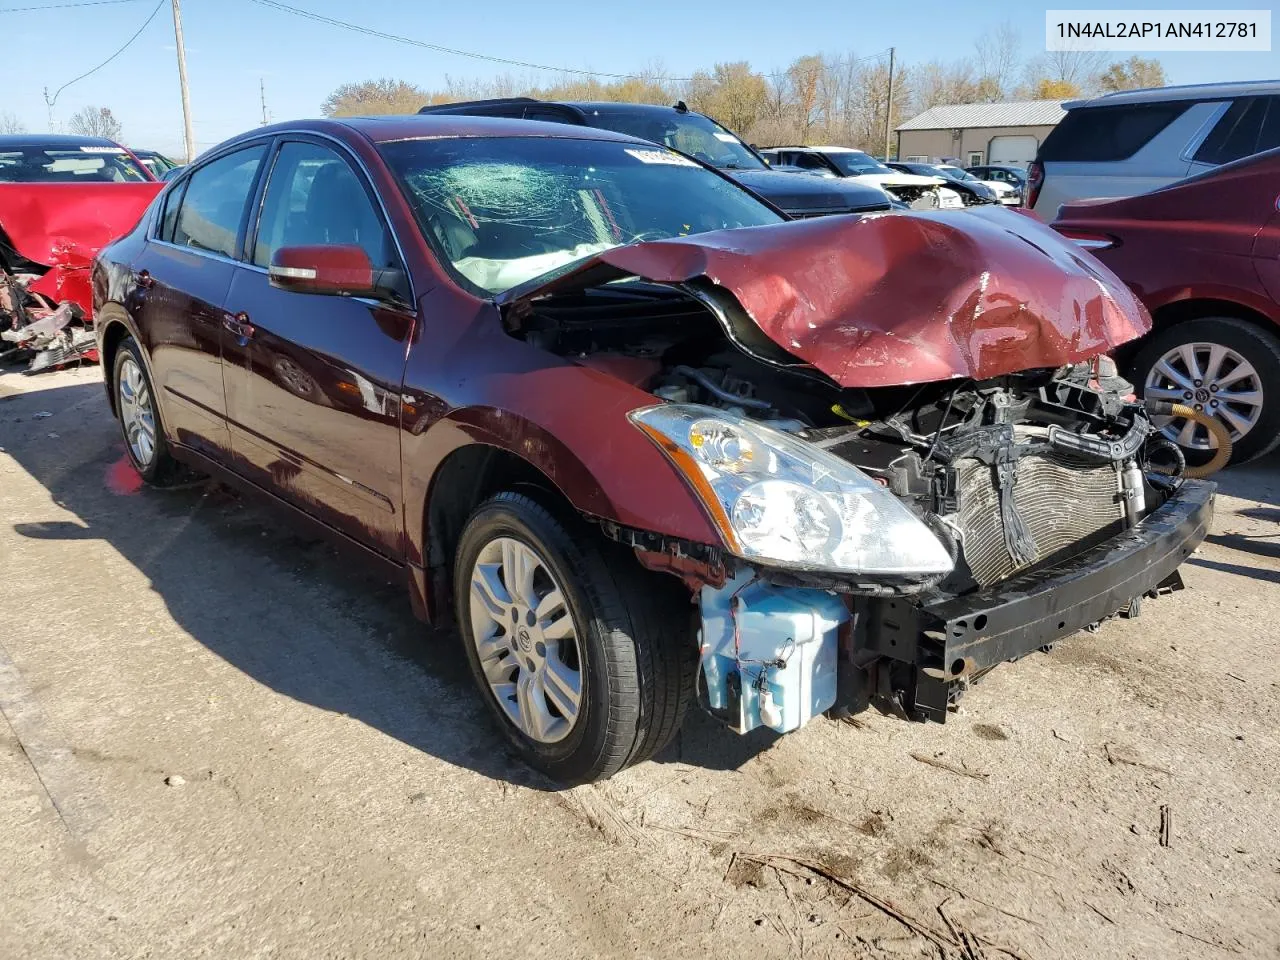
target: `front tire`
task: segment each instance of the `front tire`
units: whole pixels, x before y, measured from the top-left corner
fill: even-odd
[[[1202,317],[1157,330],[1144,344],[1132,364],[1131,379],[1144,397],[1202,407],[1215,416],[1231,431],[1233,443],[1231,462],[1237,464],[1265,455],[1280,444],[1280,339],[1271,330],[1231,317]],[[1181,446],[1191,463],[1207,462],[1217,444],[1202,425],[1176,418],[1160,424],[1166,436]]]
[[[678,730],[692,691],[695,652],[687,594],[676,580],[644,571],[627,549],[609,542],[575,518],[567,523],[529,496],[506,491],[485,502],[472,514],[460,538],[454,571],[456,612],[468,660],[481,693],[507,739],[528,764],[564,785],[601,780],[658,751]]]
[[[168,486],[178,481],[181,475],[181,467],[169,454],[155,393],[138,345],[131,335],[120,342],[114,357],[112,373],[112,388],[116,411],[129,459],[144,481],[155,486]]]

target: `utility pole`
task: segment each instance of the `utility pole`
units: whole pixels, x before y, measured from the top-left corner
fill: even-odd
[[[885,125],[885,157],[886,161],[890,159],[890,153],[893,100],[893,91],[895,48],[891,47],[889,52],[888,83]]]
[[[187,164],[195,160],[195,142],[191,114],[180,6],[180,0],[171,0],[174,24],[184,126],[184,135]]]
[[[265,98],[265,82],[264,78],[260,78],[260,92],[262,111],[262,125],[267,125],[269,121],[268,116],[267,106]]]
[[[43,91],[44,98],[47,106],[48,130],[51,133],[56,133],[54,125],[54,102],[50,99],[47,85]]]

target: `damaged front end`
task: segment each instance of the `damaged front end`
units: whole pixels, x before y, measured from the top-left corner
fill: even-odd
[[[0,361],[27,362],[26,373],[35,373],[98,357],[92,322],[91,265],[98,250],[136,224],[143,211],[163,186],[158,183],[0,184]]]
[[[945,395],[871,422],[802,430],[795,436],[846,462],[893,494],[947,553],[949,570],[927,572],[927,555],[898,576],[840,573],[820,558],[835,527],[806,510],[810,525],[790,524],[809,538],[800,547],[816,561],[808,568],[761,563],[739,568],[726,584],[701,590],[703,683],[710,709],[742,731],[761,724],[785,732],[813,714],[836,706],[855,712],[874,702],[914,719],[944,721],[949,707],[972,684],[1000,663],[1021,658],[1115,615],[1137,616],[1144,598],[1181,587],[1176,569],[1204,537],[1211,521],[1213,485],[1178,477],[1180,456],[1153,428],[1144,407],[1127,399],[1128,386],[1085,364],[1063,370],[954,385]],[[923,530],[899,529],[894,541],[927,539]]]
[[[665,543],[606,524],[606,533],[635,547],[646,566],[679,575],[694,590],[700,611],[700,696],[708,710],[742,733],[761,724],[784,733],[827,709],[861,710],[873,701],[915,719],[942,721],[956,698],[995,665],[1027,655],[1117,614],[1136,615],[1144,598],[1178,587],[1177,568],[1203,538],[1212,517],[1213,485],[1185,479],[1179,451],[1160,436],[1105,352],[1147,331],[1150,319],[1128,290],[1101,266],[1025,217],[977,210],[960,219],[913,214],[740,230],[613,249],[504,299],[504,318],[511,335],[643,387],[659,402],[630,414],[699,497],[723,542],[720,550]]]

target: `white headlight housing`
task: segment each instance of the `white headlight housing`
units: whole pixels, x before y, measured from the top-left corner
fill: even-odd
[[[664,450],[708,508],[729,550],[737,556],[775,566],[856,574],[918,576],[948,574],[953,568],[952,558],[934,533],[888,490],[849,463],[805,441],[720,409],[690,404],[663,404],[634,411],[628,416]]]

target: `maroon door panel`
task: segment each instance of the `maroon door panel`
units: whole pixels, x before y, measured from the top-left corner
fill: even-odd
[[[223,373],[235,467],[248,477],[347,534],[392,558],[403,557],[400,449],[400,392],[413,318],[407,305],[401,309],[353,297],[293,292],[272,287],[266,269],[275,251],[284,247],[319,248],[339,244],[360,246],[378,270],[400,269],[398,253],[366,187],[348,160],[329,146],[308,140],[281,144],[264,191],[261,217],[251,246],[253,263],[237,267],[225,303],[228,331],[223,342]]]
[[[134,262],[141,282],[134,313],[151,358],[151,367],[163,417],[173,438],[215,459],[226,461],[230,450],[220,356],[222,305],[236,267],[232,262],[163,244],[150,243]]]
[[[401,556],[400,387],[412,317],[350,298],[293,293],[271,288],[266,273],[244,266],[236,271],[226,304],[246,335],[226,336],[223,371],[236,470],[340,530],[391,557]]]
[[[265,145],[256,144],[215,159],[194,172],[184,187],[168,196],[155,237],[133,264],[137,293],[134,312],[151,357],[152,372],[169,433],[179,442],[224,462],[230,453],[221,365],[221,345],[225,332],[222,307],[236,267],[247,202],[266,151]]]
[[[1264,226],[1256,238],[1253,250],[1253,261],[1261,282],[1272,300],[1280,304],[1280,213],[1276,212]],[[1277,185],[1278,194],[1274,202],[1280,212],[1280,185]]]

